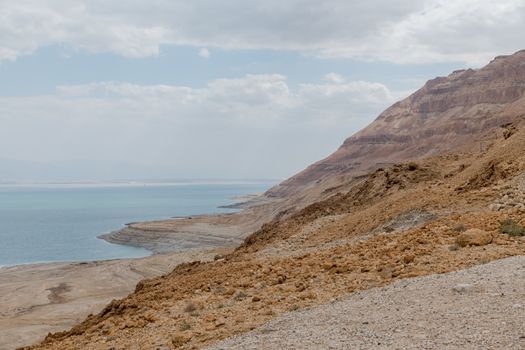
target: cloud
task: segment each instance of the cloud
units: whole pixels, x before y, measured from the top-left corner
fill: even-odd
[[[0,97],[0,158],[45,162],[63,162],[67,160],[84,163],[108,172],[107,165],[118,158],[120,163],[136,164],[135,168],[115,167],[115,177],[133,177],[134,169],[151,170],[150,177],[286,177],[330,153],[348,136],[367,124],[383,109],[393,102],[395,94],[382,84],[360,81],[349,81],[341,76],[341,82],[328,82],[301,84],[293,89],[288,83],[286,76],[275,74],[249,75],[235,79],[216,79],[200,88],[171,85],[143,85],[114,82],[103,82],[80,85],[59,86],[55,95],[24,97]]]
[[[228,121],[250,120],[251,126],[275,123],[276,118],[285,123],[299,118],[303,122],[308,121],[313,123],[322,122],[322,115],[329,111],[332,117],[343,118],[368,119],[374,115],[366,111],[376,111],[379,106],[385,107],[394,102],[397,96],[383,84],[363,81],[348,81],[343,77],[334,73],[330,75],[333,80],[317,84],[309,83],[300,84],[294,92],[288,84],[286,76],[278,74],[247,75],[241,78],[218,79],[211,81],[203,88],[194,88],[172,85],[143,85],[115,82],[105,82],[77,85],[57,86],[58,96],[53,97],[81,104],[86,100],[108,103],[132,103],[134,108],[150,110],[149,117],[168,117],[174,120],[198,120],[202,118],[206,122],[212,119]]]
[[[345,80],[346,79],[342,76],[336,73],[329,73],[324,76],[324,80],[328,82],[335,83],[343,83]]]
[[[206,59],[210,58],[211,55],[209,50],[206,48],[203,48],[199,49],[198,55],[203,58],[207,58]]]
[[[260,1],[227,0],[219,2],[208,0],[185,1],[179,0],[154,0],[146,2],[87,0],[1,0],[0,5],[0,59],[9,60],[32,53],[40,47],[51,45],[68,45],[76,49],[91,52],[109,52],[132,58],[159,55],[162,45],[190,45],[201,49],[199,54],[206,56],[206,48],[291,50],[323,58],[351,58],[408,63],[460,61],[477,65],[500,53],[508,53],[521,49],[522,34],[525,30],[525,3],[521,0],[503,0],[499,1],[477,0],[452,1],[448,0],[395,1],[381,0],[333,0],[320,2],[315,0]]]

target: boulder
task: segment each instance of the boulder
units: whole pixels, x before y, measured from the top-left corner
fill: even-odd
[[[491,233],[478,229],[469,229],[459,235],[456,239],[456,244],[462,247],[471,246],[483,246],[491,243],[493,238]]]

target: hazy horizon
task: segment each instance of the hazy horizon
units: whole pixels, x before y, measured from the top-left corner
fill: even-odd
[[[53,186],[55,185],[60,186],[73,186],[77,185],[81,186],[114,185],[132,186],[153,185],[197,185],[202,184],[207,185],[212,184],[216,185],[227,184],[273,184],[285,180],[283,179],[217,179],[193,178],[191,179],[111,179],[89,180],[4,180],[0,180],[0,186]]]
[[[332,153],[351,135],[368,124],[384,109],[422,86],[426,80],[466,67],[480,68],[496,55],[509,54],[521,49],[521,34],[525,28],[525,5],[522,1],[506,0],[494,4],[485,0],[457,2],[436,0],[412,1],[280,1],[248,2],[233,0],[218,3],[206,0],[187,6],[181,1],[138,2],[82,0],[24,0],[0,3],[0,181],[94,181],[124,179],[218,178],[222,179],[259,178],[284,179]]]

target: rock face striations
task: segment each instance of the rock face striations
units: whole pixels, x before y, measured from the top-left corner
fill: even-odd
[[[493,138],[498,127],[523,115],[525,103],[525,49],[510,56],[499,56],[482,69],[476,70],[471,69],[455,71],[447,77],[438,77],[427,82],[425,86],[407,98],[395,104],[386,110],[369,126],[347,139],[336,152],[268,191],[267,195],[273,197],[286,197],[309,187],[322,185],[323,181],[336,176],[357,176],[384,165],[433,155],[452,149],[475,139]]]

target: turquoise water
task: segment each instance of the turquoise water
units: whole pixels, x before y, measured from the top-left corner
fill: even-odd
[[[118,229],[131,222],[210,213],[231,212],[218,206],[232,203],[232,197],[266,190],[271,184],[258,184],[199,184],[133,185],[103,185],[75,186],[68,185],[46,186],[0,186],[0,266],[40,262],[96,260],[145,256],[150,254],[144,249],[111,244],[96,238],[98,235]]]

